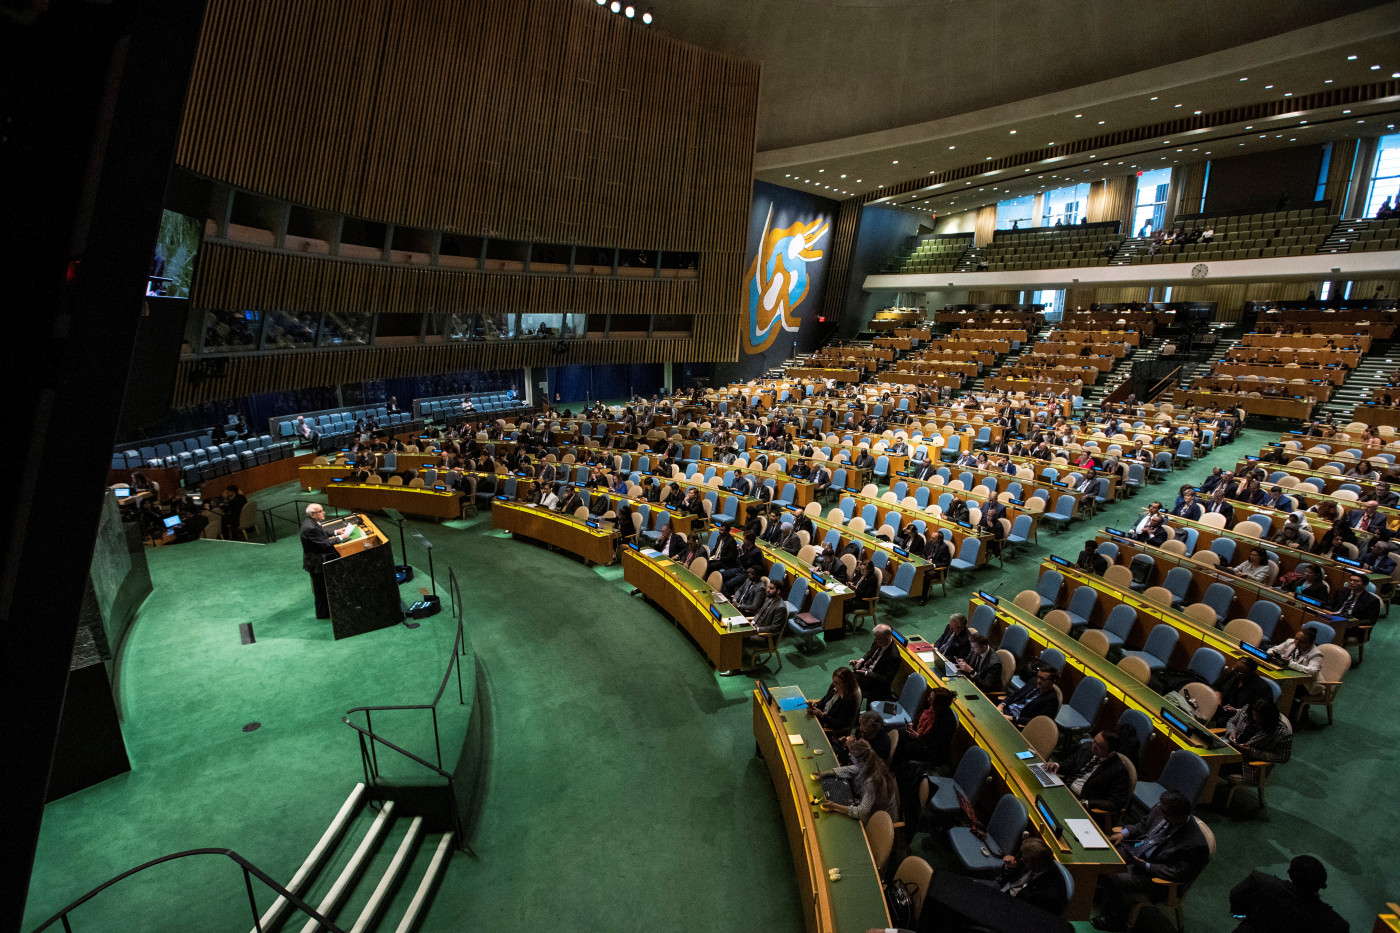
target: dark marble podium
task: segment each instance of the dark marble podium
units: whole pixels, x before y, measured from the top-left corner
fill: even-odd
[[[367,516],[359,515],[358,519],[364,536],[335,546],[339,557],[324,564],[324,573],[334,638],[340,639],[399,624],[405,615],[400,598],[392,550],[387,539]]]

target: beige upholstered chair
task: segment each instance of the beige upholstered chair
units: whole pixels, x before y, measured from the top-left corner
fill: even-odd
[[[1033,718],[1024,728],[1022,734],[1028,744],[1044,759],[1048,759],[1058,743],[1059,737],[1059,728],[1054,719],[1044,715]]]

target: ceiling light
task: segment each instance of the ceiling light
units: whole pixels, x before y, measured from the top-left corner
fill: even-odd
[[[1268,89],[1273,89],[1274,87],[1274,85],[1266,85],[1265,88]]]
[[[617,0],[613,0],[609,7],[610,10],[614,13],[620,12],[621,8],[621,3]]]
[[[1329,84],[1333,83],[1333,79],[1326,79],[1325,81],[1324,79],[1324,84]]]
[[[1016,135],[1018,131],[1013,129],[1009,131],[1010,136],[1011,135]]]
[[[649,9],[643,13],[642,18],[643,23],[647,25],[652,24],[654,17],[652,11]]]
[[[818,173],[824,173],[825,170],[824,169],[820,169],[819,168]]]
[[[1196,115],[1201,115],[1203,111],[1199,110],[1197,110],[1193,112]]]
[[[1400,78],[1400,72],[1394,72],[1396,73],[1392,73],[1391,78],[1395,79],[1396,78]]]
[[[1104,125],[1105,123],[1105,121],[1101,120],[1099,122],[1098,120],[1098,125]]]
[[[848,176],[845,174],[841,174],[840,176],[841,178],[845,178]]]
[[[1083,116],[1083,114],[1076,114],[1075,117],[1076,119],[1084,117]]]
[[[1290,97],[1293,96],[1293,92],[1287,92],[1282,96],[1286,97]]]
[[[1353,54],[1354,55],[1349,55],[1346,59],[1350,61],[1355,60],[1359,57],[1357,55]]]
[[[635,7],[629,4],[624,10],[624,14],[628,19],[634,18],[636,11]]]
[[[1151,101],[1155,101],[1159,99],[1158,98],[1157,96],[1154,96],[1150,98]]]
[[[1244,82],[1248,81],[1248,77],[1242,77],[1238,79],[1240,82]]]
[[[899,164],[899,160],[893,160],[892,163],[896,165]]]
[[[1380,66],[1377,64],[1378,65],[1374,65],[1370,66],[1370,70],[1380,70]]]

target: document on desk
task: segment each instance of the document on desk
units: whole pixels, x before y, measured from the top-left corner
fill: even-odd
[[[1112,847],[1092,819],[1078,819],[1068,818],[1064,820],[1066,827],[1071,831],[1082,846],[1087,849],[1106,849]]]
[[[931,664],[938,660],[938,656],[935,651],[929,650],[931,651],[923,651],[918,653],[917,656],[920,660],[926,663]]]

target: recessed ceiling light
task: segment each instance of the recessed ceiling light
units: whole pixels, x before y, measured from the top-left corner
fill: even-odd
[[[1183,105],[1179,103],[1175,105],[1174,104],[1174,109],[1179,108],[1183,106]]]
[[[1151,101],[1155,101],[1158,100],[1158,97],[1154,96],[1150,98]]]
[[[1248,81],[1248,77],[1242,77],[1238,79],[1240,82],[1244,82]]]
[[[1380,70],[1380,66],[1377,64],[1378,65],[1374,65],[1370,66],[1370,70]]]
[[[856,179],[856,183],[861,183],[862,180],[860,179]]]
[[[896,165],[899,164],[899,160],[893,160],[892,163]]]
[[[785,177],[791,177],[790,173],[785,173]]]
[[[1293,92],[1287,92],[1282,96],[1286,97],[1290,97],[1293,96]]]
[[[1016,135],[1018,131],[1013,129],[1009,131],[1010,136],[1011,135]]]
[[[1197,110],[1193,112],[1196,115],[1201,115],[1203,111],[1199,110]]]
[[[877,187],[878,189],[882,189],[883,187],[883,185],[878,185]]]
[[[1359,57],[1358,56],[1354,54],[1352,55],[1347,56],[1347,60],[1351,61],[1355,60]]]
[[[1266,89],[1270,89],[1274,88],[1274,85],[1266,85],[1265,87]]]
[[[1323,84],[1329,84],[1333,83],[1333,79],[1325,79]]]
[[[841,174],[840,176],[841,178],[845,178],[848,176],[845,174]]]
[[[1392,73],[1391,78],[1400,78],[1400,72],[1394,72],[1396,73]]]
[[[818,172],[820,173],[824,173],[825,170],[823,169],[819,169]]]
[[[1076,119],[1084,117],[1083,116],[1082,112],[1081,114],[1076,114],[1075,117]]]
[[[951,150],[955,149],[957,147],[955,145],[951,145],[948,147],[950,151]]]
[[[1105,123],[1105,121],[1101,120],[1099,122],[1098,120],[1098,125],[1104,125]]]

